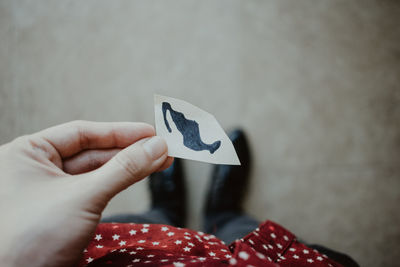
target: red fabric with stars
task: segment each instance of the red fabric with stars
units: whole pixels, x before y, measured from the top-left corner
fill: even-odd
[[[327,257],[297,241],[293,234],[274,222],[267,221],[258,228],[243,238],[234,242],[228,246],[214,236],[191,230],[164,225],[151,224],[133,224],[111,223],[99,224],[93,239],[85,251],[80,266],[173,266],[221,266],[225,265],[281,267],[286,266],[309,266],[340,267],[342,266]]]

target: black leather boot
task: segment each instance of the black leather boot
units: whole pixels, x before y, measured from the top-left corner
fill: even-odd
[[[246,136],[242,130],[235,130],[229,133],[229,137],[232,141],[241,163],[241,166],[227,165],[218,165],[214,168],[205,206],[205,229],[211,231],[207,228],[213,227],[211,226],[217,222],[212,222],[219,214],[227,212],[234,213],[242,213],[242,203],[246,190],[248,184],[251,160],[250,150]]]
[[[153,173],[150,177],[149,185],[151,194],[151,208],[161,210],[171,221],[173,226],[184,227],[186,216],[186,196],[185,185],[182,167],[182,160],[175,158],[173,164],[167,169],[161,172]]]

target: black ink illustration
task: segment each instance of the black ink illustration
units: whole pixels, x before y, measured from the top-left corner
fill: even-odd
[[[220,146],[222,141],[216,141],[211,144],[206,144],[201,140],[199,128],[199,124],[194,120],[190,120],[186,119],[183,113],[173,110],[169,102],[162,102],[162,109],[164,121],[167,128],[171,134],[172,130],[167,120],[166,115],[167,111],[169,111],[171,115],[172,119],[175,124],[177,128],[183,136],[183,144],[190,149],[197,151],[208,150],[212,155]]]

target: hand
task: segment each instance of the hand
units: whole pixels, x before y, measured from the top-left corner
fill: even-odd
[[[169,167],[174,159],[167,156],[167,145],[162,138],[154,136],[154,127],[143,123],[104,123],[77,121],[50,128],[35,134],[20,137],[10,143],[0,146],[0,215],[0,263],[5,266],[72,266],[80,260],[83,250],[88,244],[100,219],[102,212],[111,198],[121,191],[152,173]]]

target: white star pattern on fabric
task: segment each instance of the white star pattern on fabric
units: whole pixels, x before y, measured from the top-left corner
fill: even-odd
[[[324,258],[323,254],[297,241],[296,238],[276,224],[272,223],[261,226],[257,236],[254,231],[246,238],[238,239],[234,242],[242,242],[246,246],[224,245],[216,236],[192,231],[190,229],[178,228],[171,226],[163,225],[121,224],[100,224],[93,236],[81,262],[82,266],[86,264],[103,263],[114,264],[120,261],[118,257],[124,254],[123,261],[119,262],[119,266],[134,266],[138,263],[152,265],[184,266],[188,267],[200,263],[218,264],[223,262],[238,266],[239,262],[245,266],[262,266],[262,261],[281,264],[285,261],[285,266],[296,266],[301,263],[307,266],[319,265],[328,267],[329,261]],[[111,256],[106,258],[101,258],[106,255]],[[195,255],[207,255],[201,257]]]
[[[148,224],[143,224],[142,226],[146,228],[150,227],[150,225]]]
[[[258,252],[255,254],[261,259],[265,259],[265,256],[262,254]]]
[[[89,251],[85,248],[83,251],[85,253]]]
[[[242,252],[239,252],[238,256],[242,259],[244,260],[248,260],[249,256],[250,255],[246,252],[244,251],[240,251]]]
[[[129,233],[131,236],[136,234],[137,231],[135,230],[130,230]]]
[[[186,265],[180,262],[175,262],[173,263],[175,267],[183,267]]]

